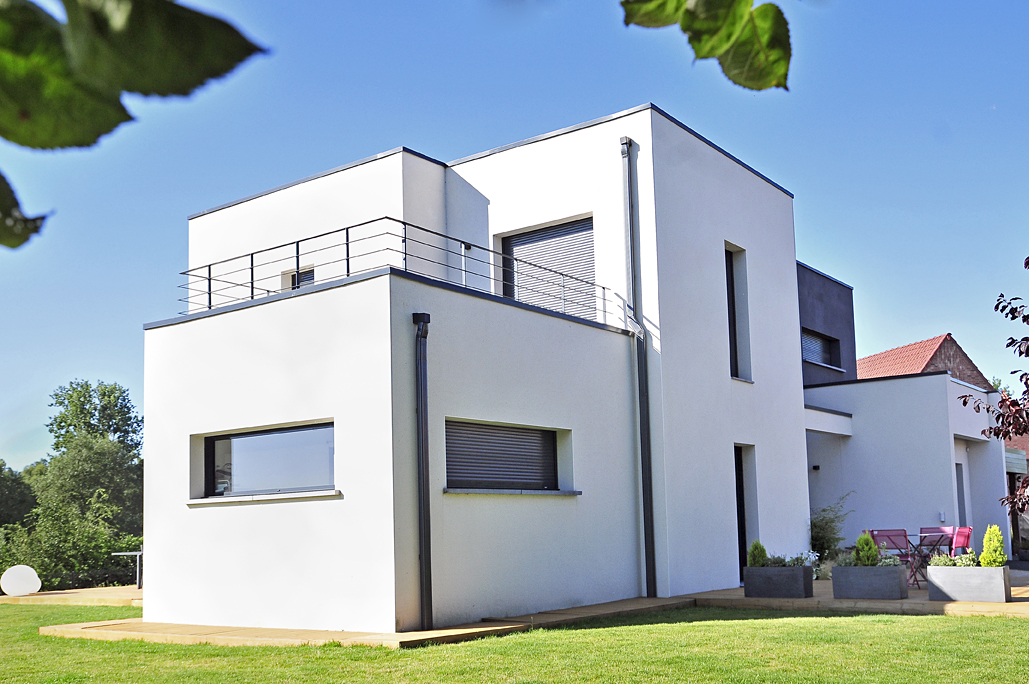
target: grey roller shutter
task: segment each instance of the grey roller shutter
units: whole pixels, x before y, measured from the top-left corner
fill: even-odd
[[[802,346],[802,360],[819,363],[827,365],[831,365],[832,358],[830,341],[820,336],[802,330],[801,338]]]
[[[557,490],[556,435],[554,431],[504,426],[485,425],[452,421],[445,421],[447,488]]]
[[[504,254],[515,259],[505,259],[504,272],[505,295],[523,302],[585,318],[595,320],[597,291],[593,283],[595,277],[592,217],[564,224],[504,238],[502,244]]]

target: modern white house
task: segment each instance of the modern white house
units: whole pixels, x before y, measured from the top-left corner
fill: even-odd
[[[991,420],[985,412],[976,413],[958,399],[965,395],[995,403],[999,395],[949,333],[861,359],[855,359],[852,288],[801,263],[798,267],[805,389],[809,488],[812,510],[828,506],[847,496],[844,509],[850,511],[842,533],[851,546],[864,529],[903,528],[914,534],[922,527],[973,526],[973,547],[979,551],[986,527],[995,523],[1002,530],[1009,556],[1011,532],[1007,512],[998,500],[1007,494],[1005,447],[1001,440],[988,440],[981,434]]]
[[[146,326],[145,621],[368,631],[403,631],[647,595],[664,596],[738,586],[742,551],[757,536],[772,553],[792,554],[808,549],[809,485],[792,194],[651,104],[445,164],[403,147],[190,217],[185,314]],[[809,390],[819,402],[835,406],[827,391]]]

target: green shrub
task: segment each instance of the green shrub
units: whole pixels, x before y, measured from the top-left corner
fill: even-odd
[[[966,553],[955,558],[955,565],[958,567],[975,567],[977,564],[976,554],[970,549]]]
[[[956,565],[956,561],[948,555],[942,554],[937,554],[932,557],[929,563],[930,566],[937,567],[952,567]]]
[[[879,550],[869,534],[866,532],[857,538],[855,553],[856,564],[860,566],[875,566],[879,563],[880,554]]]
[[[979,557],[979,562],[982,567],[1002,567],[1007,561],[1007,557],[1004,551],[1004,541],[1000,530],[997,525],[990,525],[987,529],[983,539],[983,545],[982,552]]]
[[[881,567],[892,567],[901,565],[900,559],[893,555],[884,555],[880,557],[877,565]]]
[[[840,544],[844,539],[842,532],[844,521],[851,511],[844,511],[845,500],[851,494],[849,493],[841,497],[834,503],[811,512],[810,526],[811,550],[818,553],[820,561],[833,560],[840,552]]]
[[[843,567],[852,567],[856,565],[856,560],[853,552],[847,552],[845,553],[840,553],[835,560],[835,565]]]
[[[787,561],[785,557],[780,555],[773,555],[768,558],[766,565],[768,567],[787,567]]]
[[[768,560],[768,555],[766,550],[759,540],[754,540],[749,549],[747,559],[747,565],[750,567],[762,567],[766,565]]]

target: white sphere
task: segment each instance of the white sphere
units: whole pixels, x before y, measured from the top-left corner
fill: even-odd
[[[15,565],[6,570],[0,577],[0,590],[10,596],[22,596],[38,592],[41,587],[41,582],[36,572],[32,567],[25,565]]]

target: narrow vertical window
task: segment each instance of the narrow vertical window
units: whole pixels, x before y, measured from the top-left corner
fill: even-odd
[[[738,339],[736,292],[735,280],[734,253],[727,249],[725,253],[728,312],[729,334],[730,370],[732,377],[740,377]]]

